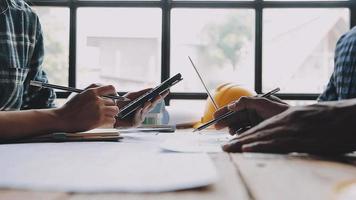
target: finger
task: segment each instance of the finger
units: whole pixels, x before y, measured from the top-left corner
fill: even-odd
[[[279,98],[273,95],[270,96],[266,98],[268,99],[282,104],[286,104],[287,106],[287,103],[283,101]]]
[[[232,140],[226,144],[222,146],[223,151],[228,152],[242,152],[242,148],[241,150],[242,144],[237,140]]]
[[[147,112],[150,112],[153,108],[154,110],[154,108],[156,105],[157,104],[153,105],[155,104],[151,104],[147,107],[146,111],[147,109]]]
[[[284,111],[290,107],[286,104],[284,103],[280,103],[261,97],[241,97],[239,100],[227,106],[229,110],[233,111],[246,110],[255,110],[255,111],[258,115],[264,119],[270,118],[271,117]]]
[[[102,86],[101,84],[94,83],[92,84],[91,84],[87,87],[84,89],[96,88]]]
[[[103,103],[104,105],[109,106],[113,106],[117,107],[116,104],[116,102],[111,99],[103,97],[100,98],[100,99]]]
[[[280,138],[273,140],[261,141],[242,145],[241,149],[243,153],[244,152],[254,152],[273,153],[286,153],[297,152],[296,144],[297,144],[295,139],[291,138]]]
[[[215,118],[217,118],[226,113],[230,111],[228,110],[227,106],[223,106],[225,107],[219,108],[216,112],[215,110],[214,117]]]
[[[144,105],[143,110],[142,108],[142,113],[146,113],[150,111],[152,107],[153,109],[154,105],[154,104],[150,102],[146,102]]]
[[[144,109],[142,108],[138,110],[135,114],[134,120],[132,122],[132,126],[137,126],[141,124],[144,120],[143,111]]]
[[[227,105],[227,109],[231,111],[236,111],[243,110],[250,107],[250,105],[249,107],[251,101],[253,101],[253,99],[249,97],[240,97],[237,101],[231,102],[231,103]]]
[[[154,98],[154,99],[150,101],[153,108],[155,106],[163,100],[162,96],[160,95],[158,95],[158,96]]]
[[[104,125],[111,128],[114,127],[115,127],[116,119],[112,117],[106,117],[104,120],[103,125]]]
[[[238,99],[238,100],[231,103],[227,105],[228,110],[233,111],[237,111],[249,109],[254,110],[259,110],[264,107],[269,100],[265,98],[261,97],[251,97],[243,96]]]
[[[255,132],[253,129],[252,131],[248,130],[248,135],[250,137],[243,138],[241,139],[238,137],[233,138],[230,142],[223,146],[223,150],[229,152],[241,152],[241,147],[246,144],[263,141],[266,140],[273,138],[274,137],[262,137],[265,135],[272,135],[269,133],[274,133],[272,132],[277,130],[267,130],[260,132]],[[277,133],[277,135],[276,137],[279,135]],[[277,139],[279,139],[278,138],[274,138]]]
[[[105,113],[105,116],[114,118],[119,112],[119,108],[118,107],[114,105],[115,106],[107,106],[103,108],[103,112]]]
[[[242,144],[244,144],[256,142],[266,140],[274,140],[282,138],[285,138],[291,135],[284,127],[275,127],[275,128],[259,130],[254,130],[246,136],[242,137],[238,136],[235,138]],[[245,133],[244,133],[240,135],[245,135]],[[245,132],[249,132],[249,129],[248,131]]]
[[[227,127],[234,127],[237,129],[250,125],[250,122],[248,114],[246,110],[241,110],[243,111],[239,111],[226,118],[222,120],[221,120],[215,124],[215,128],[219,130],[220,129]]]
[[[106,85],[108,86],[102,86],[95,89],[97,92],[97,94],[101,96],[106,95],[110,95],[114,94],[116,95],[117,93],[115,87],[111,85]]]
[[[137,98],[141,96],[151,90],[152,90],[152,88],[149,88],[135,92],[128,93],[124,96],[132,100]]]
[[[282,132],[292,131],[293,129],[290,127],[285,125],[285,123],[280,121],[281,120],[274,120],[278,118],[270,118],[253,127],[241,134],[237,136],[237,139],[242,139],[249,136],[253,135],[258,132],[261,132],[280,127]],[[276,129],[275,131],[277,131]]]
[[[157,104],[161,103],[163,101],[164,97],[161,95],[157,95],[159,96],[155,97],[155,99],[150,101],[150,104],[144,106],[144,112],[148,111],[146,112],[148,112],[153,109],[153,108],[157,106]]]
[[[225,107],[223,107],[217,110],[214,114],[214,119],[216,119],[230,111],[228,109],[225,105]],[[219,130],[224,128],[228,126],[231,123],[224,120],[222,120],[218,122],[214,125],[215,127],[215,129]]]
[[[132,102],[133,101],[127,100],[129,101],[124,100],[126,101],[121,101],[117,100],[116,103],[116,105],[120,108],[121,108]]]
[[[168,91],[164,92],[164,93],[160,95],[162,99],[163,99],[168,96],[168,95],[170,92],[171,91]]]
[[[276,153],[281,153],[298,152],[298,148],[302,145],[298,139],[291,137],[287,137],[285,138],[277,138],[269,140],[261,140],[249,142],[250,141],[242,141],[236,138],[233,139],[228,143],[223,146],[223,150],[227,152],[255,152]]]
[[[124,120],[118,119],[115,124],[115,127],[131,127],[138,126],[141,122],[142,119],[140,117],[142,112],[142,108],[140,108],[136,110],[133,116],[134,117],[131,117],[127,119],[125,118]]]
[[[236,127],[230,127],[229,129],[229,133],[232,135],[238,135],[243,134],[243,133],[251,128],[251,126],[247,126],[245,127],[240,127],[242,128]]]
[[[229,129],[229,134],[231,135],[235,135],[237,130],[237,129],[232,127],[230,128]]]

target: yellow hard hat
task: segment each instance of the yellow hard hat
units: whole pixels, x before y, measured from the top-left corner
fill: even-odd
[[[216,103],[219,108],[223,107],[227,105],[231,102],[239,99],[240,97],[245,96],[252,96],[256,95],[255,91],[249,90],[239,85],[231,83],[226,83],[217,87],[213,96],[214,99]],[[193,128],[196,128],[205,123],[213,119],[213,116],[216,110],[211,100],[208,97],[207,102],[205,108],[204,115],[199,122],[194,125]]]

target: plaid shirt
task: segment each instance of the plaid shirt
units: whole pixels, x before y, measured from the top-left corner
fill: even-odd
[[[43,61],[44,51],[42,32],[38,17],[23,0],[0,0],[0,110],[8,110],[31,109],[54,107],[55,94],[53,90],[47,89],[41,89],[29,86],[30,80],[34,80],[47,82],[47,77],[41,66]]]
[[[354,28],[342,36],[337,43],[335,53],[334,65],[335,64],[334,70],[326,89],[318,98],[319,101],[329,101],[345,99],[356,98],[356,26]]]

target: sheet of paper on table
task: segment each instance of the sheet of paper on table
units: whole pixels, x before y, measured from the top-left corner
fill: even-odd
[[[11,144],[9,145],[0,145],[0,158],[1,162],[0,167],[1,176],[0,181],[0,187],[5,188],[15,188],[57,191],[86,192],[160,192],[194,188],[199,187],[206,186],[215,182],[217,178],[215,167],[208,156],[205,154],[190,154],[166,153],[161,151],[159,147],[160,140],[158,135],[154,140],[155,135],[147,133],[143,133],[130,138],[125,138],[120,142],[96,142],[82,143],[78,142],[64,143]],[[144,141],[146,136],[149,142]],[[168,134],[163,134],[166,138]]]
[[[222,152],[221,145],[229,141],[233,137],[228,134],[229,133],[214,131],[207,131],[200,133],[185,132],[180,132],[180,134],[175,134],[171,137],[160,144],[161,149],[168,151],[176,152],[189,153],[199,153],[203,152],[210,153]]]

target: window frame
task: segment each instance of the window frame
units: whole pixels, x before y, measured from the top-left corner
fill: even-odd
[[[143,8],[147,7],[162,8],[162,29],[161,60],[161,81],[170,77],[170,40],[171,34],[170,30],[171,22],[171,10],[174,8],[223,8],[227,9],[236,8],[246,8],[255,10],[255,65],[254,72],[255,84],[255,90],[258,94],[262,92],[262,52],[263,14],[263,9],[268,8],[345,8],[350,10],[350,28],[356,25],[356,0],[334,1],[265,1],[261,0],[249,1],[196,1],[150,0],[144,1],[126,0],[122,1],[114,0],[109,1],[91,0],[25,0],[32,6],[69,7],[69,64],[69,71],[68,84],[71,88],[76,86],[76,68],[77,14],[77,9],[83,7],[123,7],[127,8],[132,7]],[[207,93],[195,93],[173,92],[166,98],[167,104],[172,99],[207,99]],[[276,96],[286,100],[315,100],[320,94],[302,93],[281,93]],[[66,92],[57,92],[58,98],[65,98],[70,94]]]

